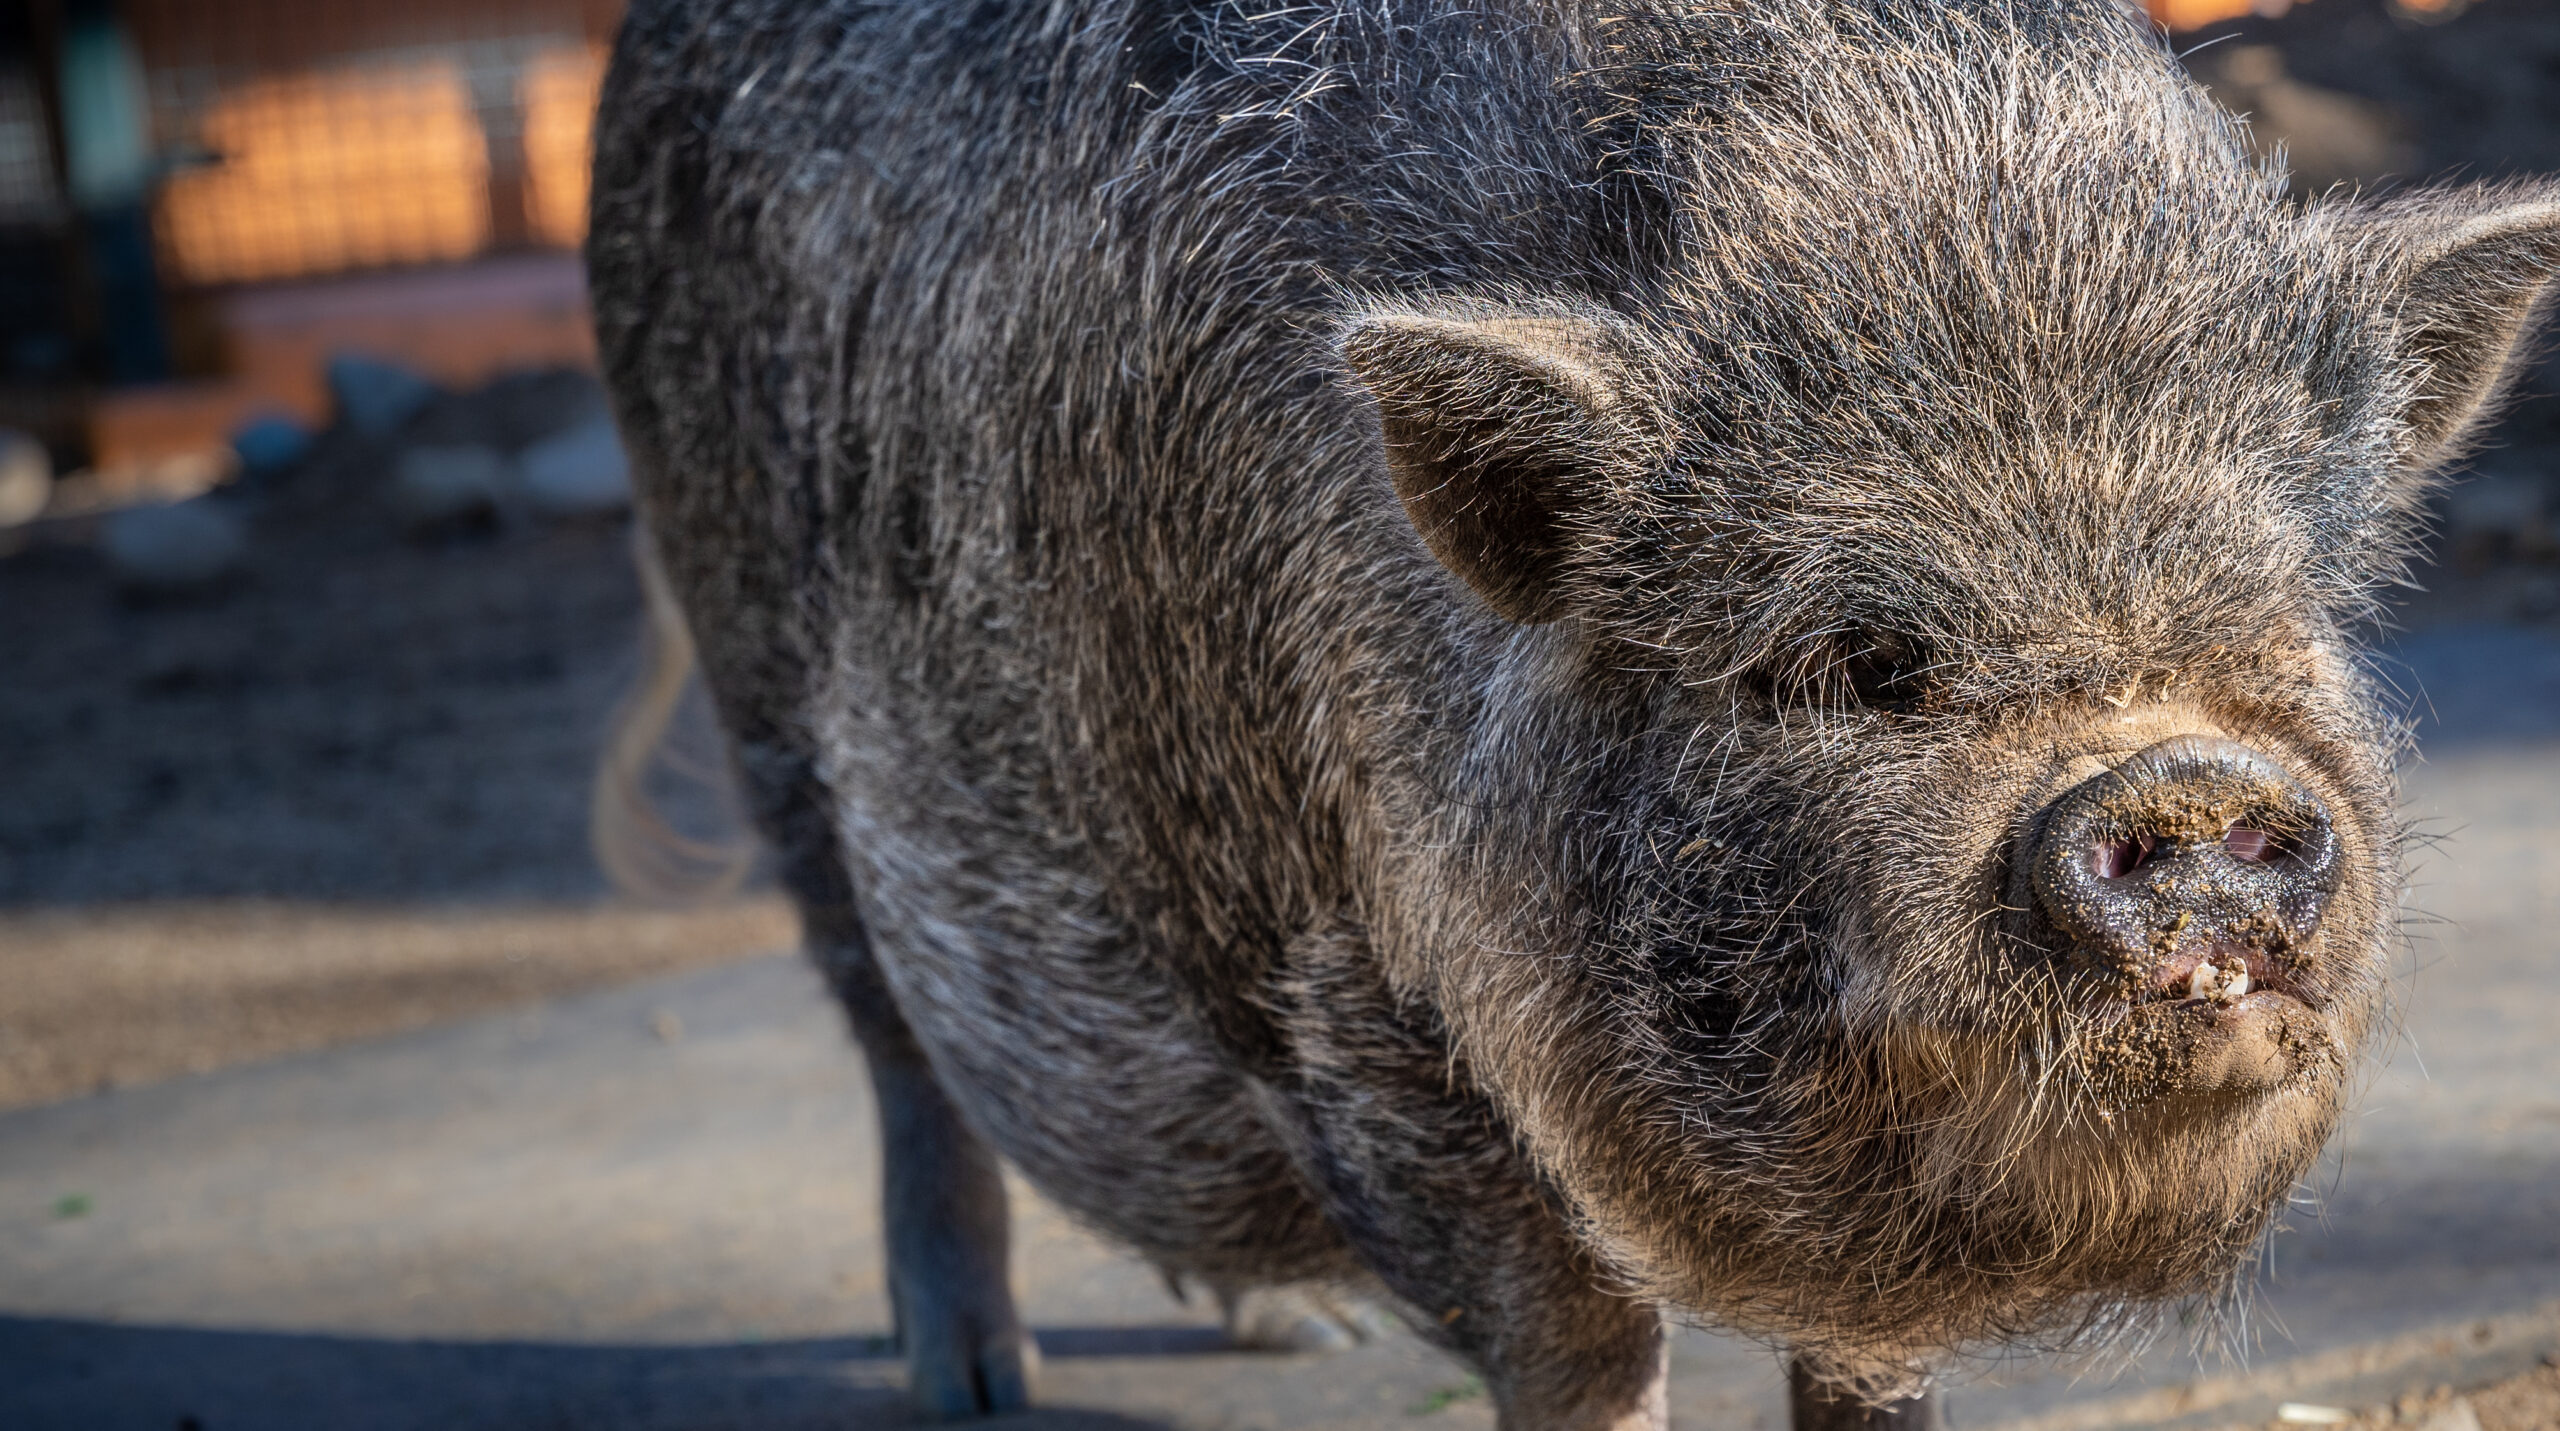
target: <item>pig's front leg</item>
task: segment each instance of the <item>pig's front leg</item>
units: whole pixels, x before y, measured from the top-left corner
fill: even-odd
[[[1447,1043],[1422,1010],[1400,1007],[1375,974],[1363,937],[1351,926],[1337,925],[1294,942],[1282,997],[1300,1072],[1295,1088],[1272,1091],[1272,1106],[1328,1212],[1361,1257],[1415,1314],[1419,1330],[1479,1368],[1505,1431],[1666,1431],[1666,1337],[1655,1305],[1611,1291],[1486,1101],[1453,1072]]]
[[[910,1396],[919,1410],[940,1420],[1027,1409],[1037,1350],[1018,1317],[1010,1288],[1008,1207],[998,1159],[962,1121],[888,994],[861,928],[848,910],[802,905],[812,953],[846,1008],[868,1067],[879,1118],[887,1279],[900,1348],[908,1367]]]
[[[1943,1424],[1940,1396],[1933,1392],[1876,1406],[1844,1393],[1815,1377],[1802,1359],[1790,1357],[1788,1367],[1790,1412],[1793,1431],[1939,1431]]]

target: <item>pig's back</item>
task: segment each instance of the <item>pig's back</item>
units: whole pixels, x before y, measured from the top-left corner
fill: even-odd
[[[1343,897],[1342,827],[1392,723],[1465,683],[1439,669],[1494,630],[1427,555],[1394,503],[1369,416],[1335,378],[1326,331],[1350,292],[1623,289],[1644,227],[1611,213],[1558,80],[1575,62],[1551,25],[1424,2],[1238,18],[1236,6],[745,3],[635,5],[607,94],[591,249],[604,354],[627,418],[666,449],[644,464],[652,523],[692,549],[669,562],[694,598],[760,612],[723,680],[811,703],[896,828],[969,821],[1111,851],[1095,876],[1225,1035],[1251,1045],[1259,1033],[1233,1000],[1286,938]],[[935,789],[888,801],[882,786],[929,782]]]
[[[1420,739],[1413,723],[1452,713],[1498,626],[1434,564],[1394,503],[1372,420],[1335,377],[1327,329],[1350,291],[1617,290],[1629,265],[1557,86],[1568,48],[1549,31],[1426,4],[1246,20],[1229,7],[743,3],[634,5],[605,94],[590,253],[604,361],[639,459],[645,505],[734,729],[759,719],[817,729],[827,785],[903,1007],[978,1093],[971,1111],[1034,1176],[1061,1081],[1107,1084],[1125,1108],[1205,1069],[1278,1057],[1255,995],[1288,939],[1354,897],[1356,850],[1383,772]],[[1056,1048],[1059,1027],[1129,1031],[1086,1050]],[[1204,1121],[1245,1117],[1220,1091],[1195,1110]]]

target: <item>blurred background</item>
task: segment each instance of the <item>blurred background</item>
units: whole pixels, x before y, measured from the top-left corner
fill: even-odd
[[[0,986],[0,1104],[23,1103],[400,1026],[579,983],[766,949],[790,933],[771,903],[676,912],[590,908],[606,889],[584,847],[585,780],[606,715],[633,670],[635,590],[626,554],[628,479],[596,384],[581,272],[590,119],[619,0],[16,0],[0,10],[0,742]]]
[[[586,846],[587,776],[616,702],[641,668],[626,470],[598,389],[580,270],[590,119],[619,0],[0,0],[0,1425],[883,1425],[895,1419],[861,1078],[817,989],[789,958],[792,916],[754,876],[678,908],[617,898]],[[2347,1153],[2322,1233],[2275,1298],[2290,1329],[2256,1373],[2151,1367],[2120,1393],[2027,1377],[1976,1402],[1981,1425],[2242,1424],[2272,1416],[2475,1431],[2559,1425],[2560,1229],[2560,1070],[2541,1031],[2560,1005],[2548,930],[2560,926],[2560,435],[2560,366],[2545,366],[2437,515],[2442,539],[2387,646],[2423,721],[2411,796],[2423,833],[2409,1028]],[[2560,4],[2550,0],[2149,0],[2194,74],[2287,154],[2299,190],[2560,172]],[[1206,1317],[1023,1197],[1025,1291],[1078,1426],[1478,1424],[1483,1401],[1448,1365],[1393,1337],[1320,1376],[1207,1354]],[[1692,1337],[1678,1361],[1684,1424],[1775,1424],[1775,1383],[1752,1351]],[[655,780],[715,874],[732,819],[697,696]]]

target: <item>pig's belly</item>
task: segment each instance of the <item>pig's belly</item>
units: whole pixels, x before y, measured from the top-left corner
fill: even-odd
[[[844,740],[830,742],[839,822],[872,941],[903,1013],[966,1115],[1038,1189],[1086,1223],[1171,1271],[1249,1282],[1338,1275],[1344,1268],[1339,1241],[1305,1194],[1245,1083],[1225,1067],[1124,923],[1107,910],[1083,848],[1057,832],[1058,821],[1007,816],[1004,800],[958,783],[992,773],[960,753],[921,751],[904,739]]]

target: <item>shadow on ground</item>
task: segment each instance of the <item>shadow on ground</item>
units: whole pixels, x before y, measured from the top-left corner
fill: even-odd
[[[885,1337],[826,1338],[726,1345],[596,1345],[384,1339],[121,1325],[68,1319],[0,1317],[0,1366],[11,1367],[10,1425],[28,1431],[173,1431],[249,1431],[363,1426],[371,1431],[529,1431],[611,1426],[626,1431],[706,1431],[710,1428],[886,1427],[918,1424],[906,1408],[894,1349]],[[1046,1359],[1192,1356],[1225,1350],[1216,1331],[1193,1327],[1044,1329],[1038,1336]],[[1044,1407],[1036,1413],[983,1424],[1043,1431],[1158,1431],[1168,1423],[1070,1407]]]

